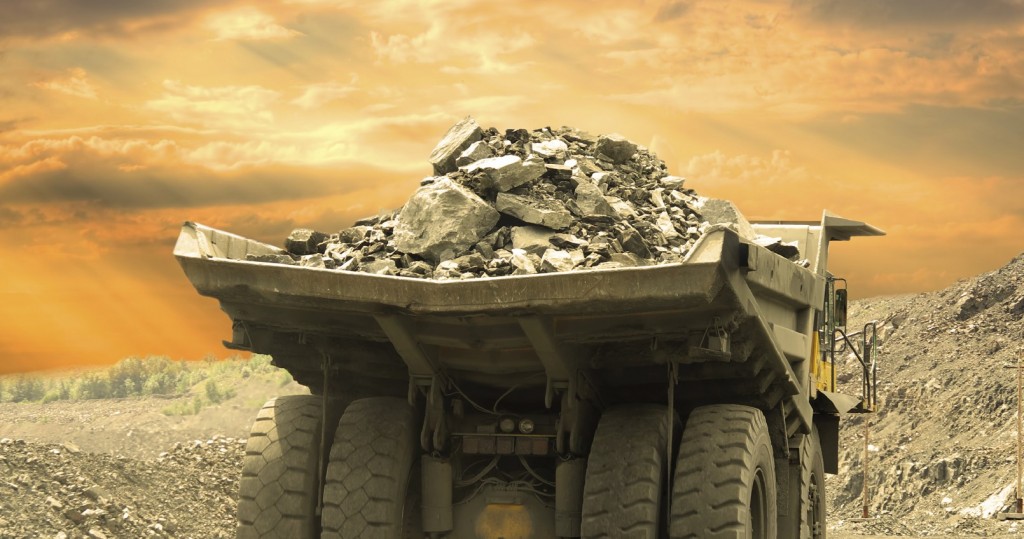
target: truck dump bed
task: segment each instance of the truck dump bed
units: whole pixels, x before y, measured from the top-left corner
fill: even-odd
[[[666,369],[675,369],[677,399],[695,405],[713,402],[747,402],[766,408],[782,403],[808,426],[810,414],[807,396],[793,398],[808,389],[806,361],[812,353],[814,311],[823,296],[824,278],[740,237],[728,227],[710,227],[681,264],[444,281],[387,276],[250,261],[246,255],[282,253],[282,249],[194,223],[184,223],[174,253],[198,292],[217,299],[234,323],[234,336],[227,346],[267,354],[315,392],[324,382],[321,367],[329,360],[331,380],[353,394],[405,393],[410,377],[444,376],[485,403],[519,385],[550,393],[551,384],[588,384],[604,403],[650,395],[651,401],[664,402]]]

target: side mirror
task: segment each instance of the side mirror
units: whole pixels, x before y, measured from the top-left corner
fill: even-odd
[[[847,323],[848,291],[844,288],[835,290],[834,319],[836,327],[845,327]]]

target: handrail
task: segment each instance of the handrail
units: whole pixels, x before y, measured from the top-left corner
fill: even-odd
[[[877,362],[875,356],[877,345],[877,327],[875,322],[868,322],[861,331],[848,336],[843,328],[836,327],[833,331],[830,352],[833,365],[836,364],[835,357],[837,353],[842,353],[849,349],[855,356],[861,365],[862,377],[862,407],[867,411],[874,411],[877,407]],[[863,336],[859,348],[850,338],[857,335]]]

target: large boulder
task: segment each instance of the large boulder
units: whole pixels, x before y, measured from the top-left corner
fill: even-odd
[[[620,164],[629,161],[638,149],[636,145],[620,135],[616,134],[610,134],[599,137],[595,148],[598,154],[602,154],[616,164]]]
[[[538,179],[546,172],[545,162],[539,158],[529,157],[525,160],[511,153],[503,156],[487,158],[475,162],[463,168],[469,174],[483,173],[484,186],[498,192],[505,192]]]
[[[584,178],[579,180],[575,190],[576,202],[584,218],[593,217],[612,217],[619,216],[617,212],[603,194],[598,186],[588,179]]]
[[[495,206],[500,213],[514,217],[527,223],[539,225],[558,230],[564,230],[573,224],[574,218],[559,201],[551,199],[540,199],[507,193],[498,193],[496,197]]]
[[[513,249],[520,249],[526,252],[541,256],[547,250],[552,247],[551,239],[556,235],[555,231],[541,226],[523,226],[511,228],[511,241]]]
[[[723,224],[734,230],[742,237],[752,241],[756,239],[758,235],[749,222],[731,201],[722,199],[699,197],[694,206],[704,221],[712,225],[717,224]]]
[[[395,247],[401,252],[418,255],[435,263],[453,258],[462,254],[487,234],[498,222],[500,215],[493,207],[468,189],[443,176],[416,191],[398,215],[396,227],[394,231]]]
[[[288,252],[297,255],[307,255],[317,253],[321,244],[330,238],[327,234],[307,228],[299,228],[292,231],[292,232],[285,241],[285,247]]]
[[[443,138],[438,143],[430,154],[430,160],[436,175],[443,175],[457,170],[456,161],[461,154],[473,143],[481,139],[483,135],[483,131],[474,119],[468,116],[450,128]]]

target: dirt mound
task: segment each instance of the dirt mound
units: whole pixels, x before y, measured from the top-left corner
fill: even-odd
[[[69,444],[40,444],[6,438],[0,440],[0,529],[0,538],[47,537],[79,538],[150,537],[233,537],[239,472],[244,451],[244,440],[216,437],[211,439],[177,444],[154,460],[139,460],[104,454],[86,453]]]
[[[960,282],[942,291],[908,296],[867,299],[851,305],[851,329],[871,319],[881,322],[882,352],[879,374],[880,411],[872,416],[847,416],[843,421],[839,476],[828,478],[831,528],[890,534],[975,534],[1016,532],[1017,524],[992,520],[992,515],[1009,508],[1014,496],[1016,416],[1016,372],[1005,367],[1015,365],[1024,344],[1024,254],[998,270]],[[871,523],[852,523],[848,519],[861,516],[864,420],[869,421],[869,458],[870,514],[881,518]],[[847,393],[858,394],[860,380],[853,357],[838,368]]]

